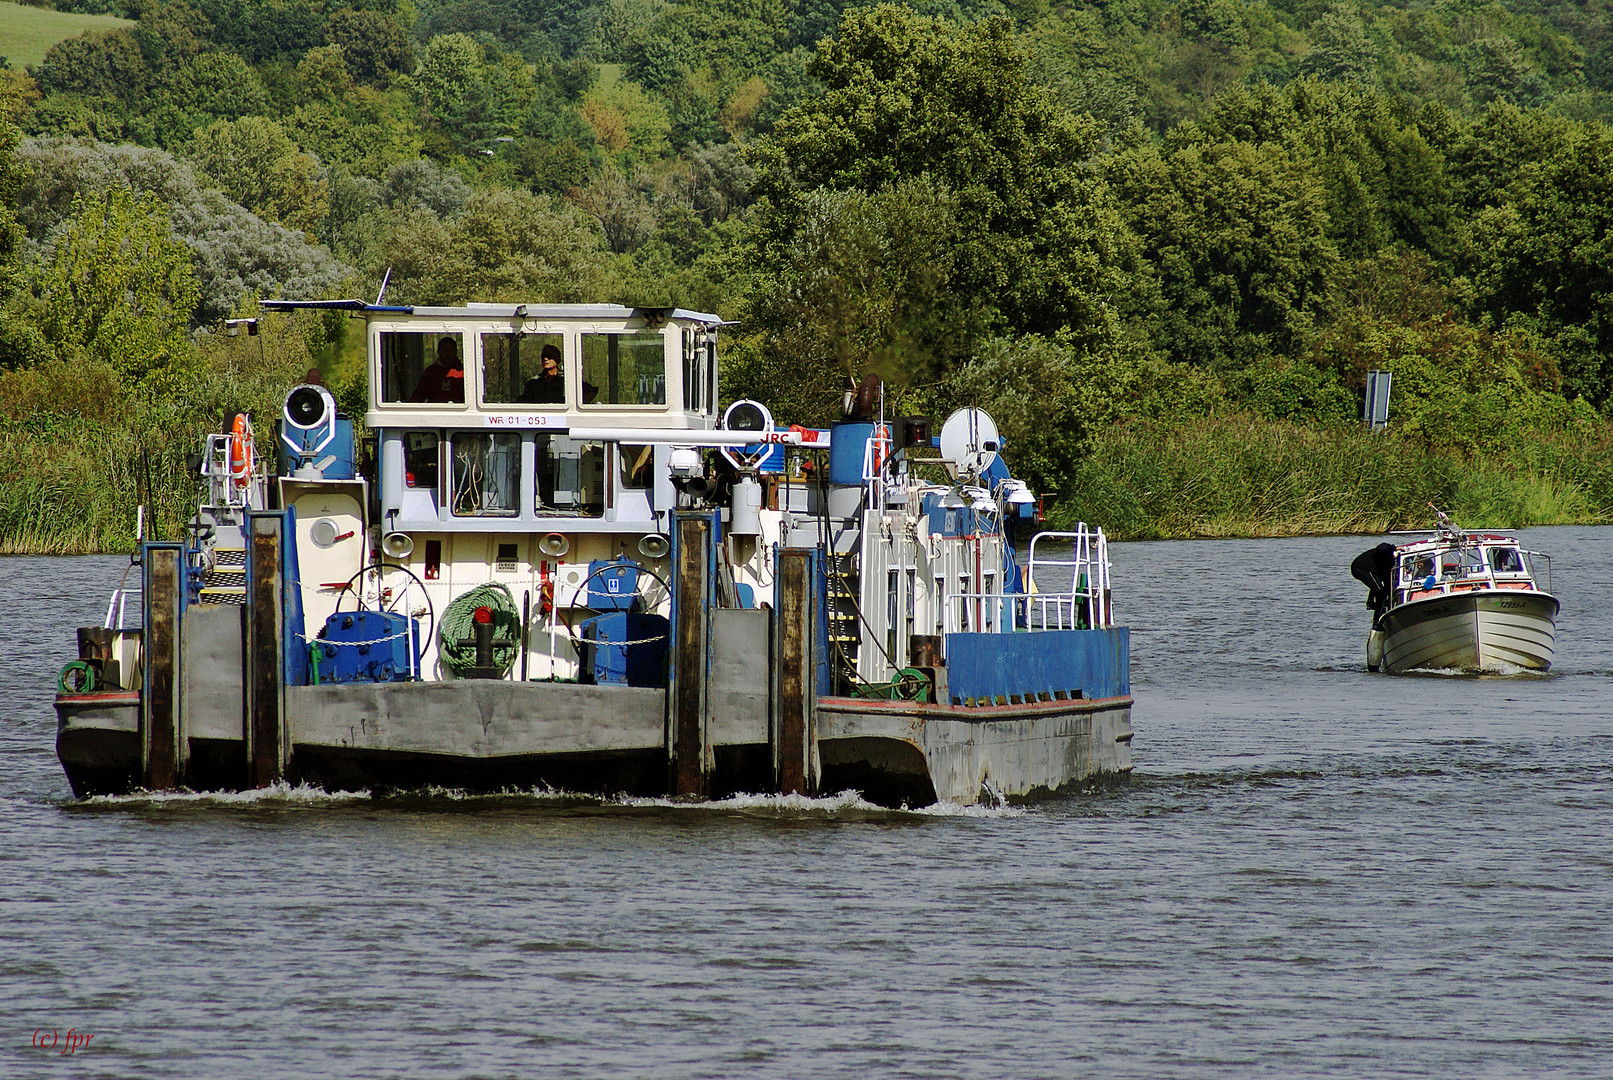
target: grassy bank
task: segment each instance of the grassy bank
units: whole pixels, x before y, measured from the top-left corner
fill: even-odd
[[[1613,522],[1613,439],[1601,424],[1590,430],[1535,431],[1499,452],[1474,456],[1431,447],[1414,437],[1394,432],[1372,433],[1355,424],[1318,428],[1240,417],[1221,417],[1172,423],[1154,422],[1117,427],[1104,434],[1051,504],[1049,524],[1063,528],[1078,520],[1101,525],[1116,539],[1367,534],[1431,524],[1430,504],[1440,507],[1465,527],[1515,528],[1533,525]]]
[[[253,416],[260,453],[272,452],[272,427],[284,394],[311,365],[310,343],[319,344],[318,326],[295,327],[277,316],[261,338],[204,336],[184,367],[131,388],[114,371],[94,364],[51,362],[36,368],[0,373],[0,554],[58,554],[120,553],[134,550],[137,507],[145,503],[151,522],[146,535],[173,541],[194,514],[201,493],[198,479],[187,469],[186,458],[200,453],[205,432],[222,430],[226,415],[239,409]]]
[[[0,1],[0,57],[5,57],[13,68],[19,69],[40,63],[51,46],[60,41],[77,36],[86,30],[103,30],[136,25],[131,21],[112,16],[63,13],[42,8]]]

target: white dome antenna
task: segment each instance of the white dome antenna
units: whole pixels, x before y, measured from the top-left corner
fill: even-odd
[[[1000,439],[997,427],[989,415],[977,408],[966,408],[955,412],[945,421],[940,434],[940,452],[953,479],[981,476],[996,459],[1000,445]]]

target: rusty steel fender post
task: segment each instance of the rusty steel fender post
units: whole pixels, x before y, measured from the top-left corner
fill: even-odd
[[[289,750],[284,704],[285,673],[283,663],[283,641],[285,618],[283,603],[283,547],[288,541],[284,511],[249,511],[247,515],[248,576],[246,656],[247,682],[247,719],[246,728],[248,783],[258,789],[285,780]]]
[[[184,732],[179,699],[184,578],[184,555],[180,543],[152,543],[146,544],[142,558],[145,663],[139,717],[143,785],[152,792],[178,789],[184,774],[188,745]]]
[[[816,795],[820,780],[817,740],[817,695],[813,574],[814,552],[810,549],[786,549],[779,551],[776,584],[776,630],[773,663],[773,714],[770,728],[775,786],[780,793]]]
[[[709,610],[715,552],[715,516],[706,513],[676,512],[673,530],[673,638],[668,704],[668,747],[671,791],[674,796],[703,798],[709,795],[713,759],[707,711],[710,615]]]

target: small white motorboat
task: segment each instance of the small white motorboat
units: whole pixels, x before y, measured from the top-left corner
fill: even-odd
[[[1366,649],[1368,670],[1395,672],[1423,669],[1499,672],[1549,669],[1554,657],[1555,619],[1560,603],[1550,592],[1550,556],[1522,549],[1515,537],[1495,533],[1463,531],[1437,510],[1439,527],[1416,541],[1398,545],[1385,542],[1355,558],[1350,572],[1370,589],[1367,605],[1374,613]]]

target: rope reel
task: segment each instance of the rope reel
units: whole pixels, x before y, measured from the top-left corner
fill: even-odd
[[[442,665],[461,678],[476,666],[475,627],[478,622],[490,622],[493,627],[492,660],[501,677],[509,671],[518,656],[521,637],[521,617],[508,587],[501,583],[493,582],[474,587],[454,599],[447,607],[438,630],[438,647]],[[485,610],[485,617],[478,618],[479,609]]]
[[[62,694],[84,694],[93,693],[97,687],[97,674],[95,668],[82,659],[68,662],[61,670],[58,681],[58,691]]]

